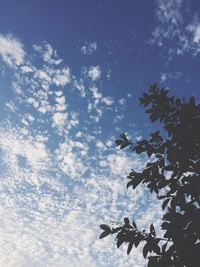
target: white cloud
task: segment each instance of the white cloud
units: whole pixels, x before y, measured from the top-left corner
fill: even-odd
[[[7,65],[8,64],[11,68],[12,67],[18,66],[23,64],[25,59],[25,53],[23,45],[18,39],[9,34],[5,36],[0,34],[0,54],[3,59]]]
[[[113,104],[114,102],[112,98],[110,97],[103,97],[102,99],[102,103],[103,102],[107,105],[109,106]]]
[[[114,119],[114,123],[120,122],[124,117],[124,114],[120,114],[122,115],[117,114]]]
[[[28,73],[33,72],[33,70],[30,66],[26,65],[22,66],[21,67],[22,73]]]
[[[84,44],[81,48],[81,53],[85,55],[90,55],[94,53],[97,49],[97,43],[95,42],[87,43],[86,41],[85,46]]]
[[[39,102],[38,102],[32,97],[30,97],[26,99],[26,101],[27,103],[32,105],[36,108],[40,107],[39,106]]]
[[[53,49],[51,45],[49,44],[44,44],[43,46],[39,45],[33,45],[33,48],[42,55],[44,61],[49,64],[59,65],[63,60],[58,58],[57,53],[57,51]]]
[[[48,150],[45,145],[46,144],[37,141],[30,138],[23,138],[17,135],[12,132],[6,132],[6,136],[5,134],[1,132],[1,139],[0,144],[1,146],[6,152],[11,154],[13,158],[13,160],[17,162],[18,156],[20,156],[24,157],[27,161],[27,163],[31,168],[36,169],[45,168],[49,163]],[[27,119],[28,119],[32,121],[35,119],[31,116],[27,115]]]
[[[56,102],[59,103],[55,105],[56,112],[57,111],[65,111],[67,107],[67,105],[65,103],[65,96],[60,96],[62,97],[57,97],[56,100]]]
[[[79,81],[75,80],[74,82],[74,86],[79,92],[82,98],[83,96],[83,98],[86,97],[86,92],[85,87],[83,81],[84,80]]]
[[[164,83],[167,79],[167,74],[165,73],[161,73],[161,78],[160,78],[162,83]]]
[[[175,0],[164,1],[166,0],[157,0],[157,6],[156,10],[157,24],[153,31],[151,40],[150,41],[151,44],[156,44],[164,49],[166,49],[165,43],[169,47],[168,50],[169,58],[175,54],[178,55],[182,55],[186,52],[191,52],[194,56],[200,52],[200,45],[199,41],[200,29],[199,31],[200,20],[195,13],[190,23],[186,19],[186,9],[183,0],[173,1]]]
[[[67,107],[66,102],[65,96],[60,96],[62,97],[56,97],[55,102],[56,100],[57,104],[55,106],[56,111],[65,111]]]
[[[57,150],[56,151],[57,158],[60,163],[60,167],[63,171],[65,173],[71,178],[74,179],[72,178],[80,179],[81,175],[84,173],[87,168],[88,167],[84,166],[82,156],[86,156],[89,148],[87,144],[83,144],[83,143],[71,140],[67,141],[67,139],[65,143],[59,144],[59,146]]]
[[[120,105],[125,105],[126,101],[126,99],[124,98],[120,98],[119,101],[118,101]]]
[[[88,71],[88,75],[92,80],[93,81],[100,79],[101,75],[101,71],[99,66],[91,66]]]
[[[45,71],[41,70],[37,70],[34,75],[37,80],[37,78],[43,81],[45,81],[49,83],[51,82],[51,78]]]
[[[62,97],[58,97],[55,99],[58,104],[61,105],[65,104],[65,96],[60,96]]]
[[[166,81],[173,80],[177,80],[181,78],[183,74],[179,71],[178,71],[174,73],[166,72],[161,73],[160,81],[161,83],[165,83]]]
[[[65,126],[68,115],[67,113],[55,112],[57,113],[54,113],[52,118],[53,120],[52,126],[54,127],[63,128],[61,127]]]
[[[101,99],[102,97],[102,93],[98,91],[98,88],[94,86],[90,89],[92,91],[93,95],[94,98],[97,99]]]
[[[66,85],[70,82],[70,72],[69,68],[64,68],[60,70],[56,70],[54,73],[53,77],[53,81],[56,85],[57,86],[62,86],[62,87]]]
[[[5,106],[13,112],[16,112],[17,110],[14,103],[12,102],[14,101],[8,101],[10,102],[6,102],[5,105]]]
[[[55,91],[56,96],[58,96],[58,97],[64,94],[63,93],[60,89],[59,91]]]
[[[200,39],[200,24],[198,24],[196,28],[195,28],[193,41],[196,43],[199,43]]]

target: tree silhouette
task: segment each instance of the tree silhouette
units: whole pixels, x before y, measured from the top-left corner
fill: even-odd
[[[104,230],[98,238],[103,238],[109,235],[116,234],[116,244],[118,248],[124,243],[128,243],[127,254],[131,252],[133,246],[137,247],[143,241],[143,255],[145,259],[148,255],[148,267],[195,267],[200,266],[200,104],[195,104],[195,97],[190,97],[189,100],[181,99],[168,95],[169,91],[163,88],[159,89],[155,83],[147,90],[140,99],[140,105],[147,107],[146,111],[150,116],[150,120],[152,123],[159,120],[163,127],[162,136],[159,130],[151,134],[148,139],[141,140],[135,143],[127,139],[126,135],[122,134],[115,144],[122,149],[128,147],[137,154],[146,153],[151,159],[142,172],[131,171],[127,177],[129,180],[126,186],[135,189],[140,183],[145,184],[151,193],[155,194],[160,202],[165,213],[162,219],[163,221],[161,227],[164,233],[163,237],[157,237],[153,223],[150,227],[150,231],[146,232],[138,229],[134,220],[131,224],[128,218],[124,218],[124,223],[119,227],[111,227],[104,224],[99,226]]]

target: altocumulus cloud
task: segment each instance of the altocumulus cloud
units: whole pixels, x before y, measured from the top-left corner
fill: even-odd
[[[156,204],[153,210],[150,205],[155,201],[148,193],[141,188],[134,193],[125,189],[126,182],[121,178],[126,176],[131,168],[140,169],[143,165],[145,159],[134,155],[127,156],[124,152],[115,150],[113,141],[115,137],[110,133],[108,137],[104,134],[105,127],[101,121],[108,116],[113,122],[115,115],[113,107],[118,110],[118,115],[122,117],[123,113],[119,100],[104,94],[95,81],[101,78],[100,66],[91,66],[88,72],[79,77],[71,73],[70,67],[60,58],[50,44],[33,45],[33,55],[42,61],[40,65],[34,65],[31,55],[26,53],[24,46],[20,41],[11,35],[4,36],[0,34],[0,54],[3,62],[12,74],[11,93],[5,104],[6,116],[0,125],[0,149],[1,153],[0,198],[1,202],[0,215],[0,266],[4,267],[19,266],[49,267],[68,266],[128,266],[133,265],[139,267],[144,265],[142,256],[135,251],[127,258],[124,248],[117,250],[112,239],[98,240],[99,226],[102,222],[119,221],[125,216],[132,217],[134,210],[136,219],[145,227],[157,218],[161,211]],[[76,98],[75,102],[69,101]]]

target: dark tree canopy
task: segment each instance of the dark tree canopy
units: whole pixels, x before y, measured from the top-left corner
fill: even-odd
[[[150,122],[159,121],[163,128],[167,137],[163,138],[159,130],[151,134],[148,139],[136,142],[129,141],[125,134],[121,134],[120,139],[116,140],[116,145],[122,149],[126,147],[138,154],[145,153],[153,159],[146,166],[142,172],[131,171],[127,177],[128,179],[127,188],[132,187],[133,191],[141,182],[149,189],[151,193],[156,195],[165,212],[162,218],[162,223],[161,228],[163,233],[163,237],[157,237],[153,223],[148,233],[137,228],[135,221],[131,223],[128,218],[124,218],[124,223],[121,227],[114,228],[104,224],[100,226],[103,230],[99,238],[103,238],[111,234],[116,234],[116,242],[118,249],[123,243],[127,243],[127,255],[131,252],[133,246],[137,247],[142,241],[143,245],[143,256],[148,258],[148,267],[196,267],[200,266],[200,104],[197,104],[194,97],[190,97],[189,100],[184,100],[170,96],[167,89],[159,89],[155,83],[147,90],[140,99],[140,104],[146,108],[146,112],[150,115]]]

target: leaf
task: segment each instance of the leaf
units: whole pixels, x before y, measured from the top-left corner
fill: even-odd
[[[159,117],[159,114],[155,113],[152,113],[150,117],[151,122],[155,122]]]
[[[117,242],[117,248],[119,248],[124,242],[124,238],[123,240],[122,236],[119,236]]]
[[[122,144],[123,142],[124,141],[120,139],[116,139],[118,140],[115,140],[116,145],[118,146]]]
[[[181,103],[181,101],[178,97],[175,102],[176,106],[179,107],[180,107]]]
[[[125,225],[129,225],[129,218],[127,217],[125,217],[124,220]]]
[[[123,132],[120,136],[124,141],[128,142],[128,140],[125,134]]]
[[[134,220],[132,222],[133,227],[136,229],[137,229],[137,226]]]
[[[166,250],[166,249],[168,242],[166,242],[162,247],[162,255]]]
[[[149,247],[148,244],[144,244],[146,245],[143,247],[143,255],[145,259],[149,251]]]
[[[166,187],[169,183],[169,181],[168,180],[160,180],[157,185],[159,189]],[[165,177],[163,178],[165,179]]]
[[[176,209],[176,201],[175,197],[173,197],[171,203],[170,202],[171,206],[171,208],[174,212]]]
[[[167,223],[166,221],[162,223],[161,228],[162,229],[168,229],[170,225],[168,221]]]
[[[164,200],[162,205],[162,209],[163,211],[169,202],[171,198],[168,198]]]
[[[148,157],[150,158],[154,151],[152,147],[150,146],[149,145],[147,152]]]
[[[166,195],[162,195],[157,197],[159,198],[157,199],[161,200],[166,198]]]
[[[134,241],[135,247],[137,247],[139,245],[142,239],[138,237],[139,238],[135,239],[135,243]]]
[[[122,230],[123,227],[116,227],[118,228],[113,228],[112,230],[112,234],[115,233],[116,233],[121,230]]]
[[[129,145],[129,143],[127,142],[126,142],[122,143],[122,145],[120,147],[120,149],[123,149]]]
[[[191,98],[190,96],[189,102],[190,104],[195,105],[195,99],[193,95]]]
[[[111,231],[111,229],[108,225],[104,224],[102,224],[101,223],[100,228],[106,231]]]
[[[151,234],[155,237],[156,237],[155,229],[153,225],[154,224],[151,224],[150,229]]]
[[[134,241],[130,241],[127,249],[127,254],[128,256],[131,251],[134,243],[132,242]]]
[[[140,175],[139,175],[132,180],[133,186],[132,184],[133,188],[134,190],[142,181],[143,179],[144,181],[144,177]]]
[[[155,156],[160,159],[164,158],[162,157],[164,156],[160,154],[156,154]]]
[[[99,239],[101,239],[107,236],[112,232],[109,231],[104,231],[104,233],[103,231],[99,237]]]
[[[153,247],[153,251],[157,254],[160,254],[160,247],[157,245]]]
[[[169,166],[165,166],[165,170],[168,171],[173,171],[174,169],[172,165],[167,165]]]
[[[156,92],[157,86],[157,84],[155,83],[151,85],[150,88],[152,92]]]
[[[133,184],[132,180],[128,182],[126,186],[126,188],[127,188]]]

